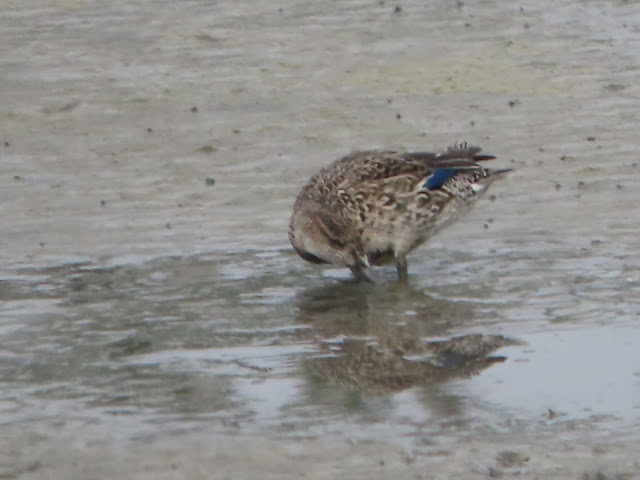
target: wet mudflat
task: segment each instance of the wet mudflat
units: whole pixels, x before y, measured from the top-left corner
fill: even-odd
[[[516,475],[525,478],[634,478],[639,475],[640,425],[640,229],[637,211],[640,30],[640,6],[622,1],[509,2],[494,0],[478,6],[452,2],[227,2],[80,2],[9,2],[0,7],[0,438],[0,478],[478,478]],[[395,284],[393,268],[383,269],[390,283],[374,287],[350,281],[348,271],[307,265],[290,250],[285,233],[295,193],[318,167],[355,148],[439,149],[462,138],[479,145],[517,172],[494,186],[473,212],[409,257],[410,287]]]

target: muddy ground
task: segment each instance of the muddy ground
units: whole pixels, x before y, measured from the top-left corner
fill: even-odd
[[[267,2],[33,0],[3,2],[0,12],[0,478],[425,478],[640,478],[640,333],[639,118],[640,4],[629,1],[421,1]],[[319,166],[355,149],[385,147],[434,150],[464,139],[497,156],[496,166],[516,169],[466,216],[409,258],[410,288],[395,285],[393,268],[383,269],[388,284],[372,287],[351,282],[347,271],[306,264],[292,253],[285,233],[297,190]],[[447,375],[407,375],[390,367],[430,342],[478,334],[514,340],[491,354],[501,359]],[[346,363],[319,364],[337,344],[351,356]],[[363,338],[381,347],[378,352],[358,344]]]

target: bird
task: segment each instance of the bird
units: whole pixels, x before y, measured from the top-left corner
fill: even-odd
[[[386,150],[355,151],[324,167],[310,179],[296,197],[287,235],[294,250],[302,259],[314,263],[325,263],[349,268],[356,279],[377,283],[381,282],[380,274],[372,267],[395,261],[399,281],[405,284],[408,280],[407,254],[426,241],[443,228],[456,220],[476,202],[495,180],[502,178],[512,169],[489,170],[481,163],[497,157],[482,153],[481,148],[461,141],[439,153]]]

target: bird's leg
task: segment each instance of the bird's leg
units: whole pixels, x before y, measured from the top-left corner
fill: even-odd
[[[396,264],[399,282],[404,283],[408,283],[408,269],[407,265],[406,254],[398,252],[397,251],[395,255],[396,259]]]

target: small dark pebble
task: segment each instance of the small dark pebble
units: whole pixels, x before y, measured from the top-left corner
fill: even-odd
[[[623,186],[619,184],[617,184],[616,187],[617,190],[619,190],[623,189]]]
[[[10,143],[7,141],[4,142],[4,147],[7,148],[10,146]]]
[[[209,177],[205,179],[205,185],[208,186],[214,186],[215,184],[215,179],[213,177]]]
[[[240,130],[236,129],[234,129],[233,132],[235,134],[239,134],[240,132]]]
[[[165,225],[165,229],[171,229],[172,227],[170,223],[166,223]]]
[[[396,119],[400,120],[402,117],[402,115],[401,114],[397,114],[396,117]]]
[[[513,41],[510,40],[506,42],[505,45],[506,46],[511,46],[513,45]]]
[[[471,25],[471,23],[467,22],[465,23],[465,27],[470,27]]]
[[[391,104],[393,100],[391,99],[393,98],[387,98],[386,101],[387,99],[387,103]]]
[[[38,470],[41,466],[41,463],[37,461],[35,461],[26,466],[25,470],[29,472],[34,472]]]
[[[474,121],[470,121],[470,126],[475,126],[475,122]]]
[[[631,164],[631,167],[637,167],[637,162],[636,164],[635,162]]]
[[[483,226],[483,227],[486,231],[489,227],[489,226],[486,222]]]
[[[557,183],[555,186],[556,191],[557,190],[560,190],[562,188],[561,184]]]
[[[500,466],[505,468],[520,467],[525,465],[530,459],[530,457],[520,454],[514,451],[506,450],[499,452],[496,458],[497,461]]]
[[[526,29],[530,29],[531,25],[528,23],[524,23],[523,26]]]
[[[631,478],[636,478],[626,474],[619,474],[609,475],[599,470],[594,470],[596,471],[586,472],[581,476],[581,480],[621,480]]]
[[[198,108],[195,106],[194,105],[191,109],[191,112],[196,113],[198,112]]]
[[[178,207],[181,208],[183,207],[182,203],[178,203]]]
[[[197,150],[200,152],[206,153],[208,154],[216,152],[217,150],[216,148],[210,145],[204,145]]]
[[[402,11],[402,7],[400,6],[396,6],[394,10],[394,13],[401,13]]]
[[[508,102],[508,106],[512,108],[520,104],[520,101],[517,99],[513,100],[511,100]]]
[[[46,246],[45,245],[45,242],[41,242],[43,241],[39,242],[39,246],[42,247]]]
[[[423,132],[418,135],[421,137],[426,137],[426,132]]]
[[[100,205],[104,207],[105,205],[106,207],[106,202],[105,200],[101,200]]]
[[[624,90],[626,87],[624,85],[618,84],[607,84],[609,85],[604,85],[603,88],[608,91],[617,91]]]
[[[15,175],[13,178],[14,181],[19,182],[25,181],[24,180],[24,178],[18,175]]]
[[[503,472],[499,469],[491,466],[488,466],[485,473],[491,478],[500,478],[503,476]]]
[[[491,202],[495,202],[495,201],[497,197],[495,195],[491,195],[488,197]]]
[[[602,243],[602,241],[598,239],[592,239],[590,243],[592,244],[590,245],[597,245]]]
[[[540,151],[538,152],[544,152],[544,150],[541,146],[538,150]]]
[[[383,459],[382,458],[379,462],[379,465],[382,467],[384,467],[385,463]]]
[[[580,188],[584,188],[585,186],[585,182],[583,181],[579,181],[578,183],[578,187]]]
[[[279,13],[283,13],[283,8],[280,8],[278,9]]]
[[[587,137],[587,141],[592,142],[593,142],[597,139],[596,138],[592,136],[588,136],[590,137]]]
[[[494,218],[488,218],[487,221],[488,224],[492,224],[494,220],[492,219]]]
[[[154,132],[153,131],[151,127],[149,127],[148,129],[147,127],[147,132],[150,133]]]

